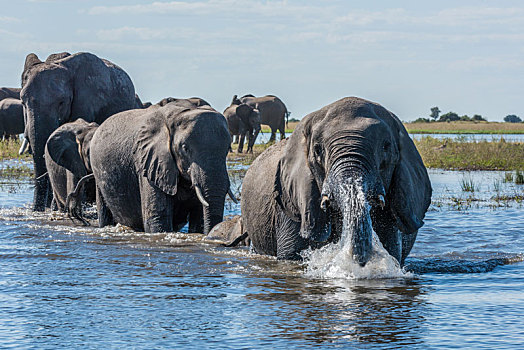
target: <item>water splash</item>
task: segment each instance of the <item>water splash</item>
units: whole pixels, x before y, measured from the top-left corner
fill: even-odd
[[[331,186],[333,198],[339,203],[343,203],[342,213],[343,223],[341,238],[337,243],[331,243],[318,249],[308,249],[302,253],[306,266],[305,274],[309,277],[330,279],[334,278],[349,279],[373,279],[396,278],[408,278],[414,275],[404,271],[396,259],[391,256],[383,247],[377,235],[373,230],[369,213],[370,207],[365,198],[361,180],[351,180],[341,185]],[[366,234],[362,234],[359,230],[371,230],[371,257],[363,268],[355,259],[353,249],[353,240],[365,238]]]

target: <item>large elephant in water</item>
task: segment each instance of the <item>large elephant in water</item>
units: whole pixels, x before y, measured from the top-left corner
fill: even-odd
[[[96,122],[100,124],[110,116],[121,111],[142,107],[136,99],[134,86],[129,76],[121,68],[110,62],[89,53],[79,53],[71,55],[67,53],[52,54],[45,62],[40,61],[35,54],[29,54],[26,58],[22,79],[21,99],[23,103],[26,122],[25,135],[29,142],[33,152],[34,167],[36,179],[34,197],[33,210],[42,211],[49,202],[48,179],[42,175],[46,173],[46,168],[43,156],[46,142],[51,133],[64,123],[73,121],[79,118],[83,118],[88,122]]]
[[[280,131],[280,138],[282,141],[285,137],[286,118],[287,118],[289,114],[285,105],[279,98],[273,95],[267,95],[259,98],[249,94],[241,97],[240,102],[257,109],[260,113],[261,124],[268,125],[271,129],[271,136],[269,141],[271,142],[275,140],[277,130]]]
[[[163,106],[155,105],[143,110],[127,111],[114,115],[101,125],[95,133],[91,142],[91,163],[97,187],[97,208],[100,226],[121,223],[139,231],[152,232],[173,231],[179,229],[189,221],[189,231],[208,233],[214,225],[222,221],[226,193],[230,193],[226,162],[230,139],[225,118],[209,106],[198,107],[188,100],[176,100]]]
[[[426,169],[417,150],[401,122],[396,116],[378,104],[357,98],[344,98],[304,117],[290,137],[268,149],[256,159],[246,174],[243,185],[241,206],[243,223],[256,252],[276,256],[280,259],[300,259],[300,252],[309,247],[317,247],[340,239],[342,232],[352,232],[350,253],[356,262],[364,266],[369,259],[372,249],[372,229],[376,232],[384,248],[402,264],[411,249],[431,199],[432,190]],[[350,207],[350,203],[358,202],[358,192],[349,192],[355,182],[361,190],[361,213],[355,217],[355,207]],[[263,208],[264,215],[259,214]]]
[[[13,137],[17,138],[16,134],[17,135],[24,133],[24,119],[23,108],[21,100],[13,98],[6,98],[0,101],[0,138],[6,138]]]

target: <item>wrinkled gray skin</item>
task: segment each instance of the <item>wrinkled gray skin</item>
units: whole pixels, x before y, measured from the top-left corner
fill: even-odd
[[[177,230],[189,221],[189,231],[208,233],[214,225],[222,221],[225,197],[229,189],[229,180],[226,168],[226,160],[230,138],[224,117],[209,106],[198,107],[186,100],[180,100],[161,106],[155,105],[143,110],[126,111],[113,116],[98,128],[91,143],[91,163],[97,186],[97,208],[100,227],[116,223],[127,225],[138,231],[153,232],[165,232]],[[195,187],[199,187],[208,206],[202,205],[197,196]]]
[[[249,246],[250,242],[248,238],[241,240],[240,239],[243,233],[242,219],[240,215],[235,215],[235,216],[216,225],[209,233],[206,237],[208,239],[218,241],[226,245],[230,245],[234,242],[238,240],[240,241],[234,246]]]
[[[134,87],[128,75],[119,67],[90,53],[79,53],[71,55],[67,53],[52,54],[45,62],[41,62],[35,54],[29,54],[26,58],[22,79],[21,99],[23,100],[26,123],[25,135],[28,139],[33,152],[33,157],[36,180],[33,205],[33,210],[43,211],[50,202],[47,177],[40,177],[47,171],[43,155],[46,142],[51,133],[61,125],[75,120],[81,117],[87,121],[101,123],[110,116],[121,111],[143,107],[137,104]]]
[[[12,138],[16,139],[18,135],[24,133],[24,119],[23,108],[21,100],[13,98],[6,98],[0,101],[0,137],[5,139],[6,138]]]
[[[0,90],[0,100],[2,100],[8,98],[20,99],[20,93],[21,89],[19,88],[15,88],[1,87]]]
[[[246,174],[243,185],[241,206],[244,226],[252,241],[252,246],[257,253],[275,255],[280,259],[300,259],[299,252],[308,247],[314,248],[339,239],[345,222],[351,228],[358,223],[362,225],[351,239],[351,252],[355,261],[364,266],[369,259],[372,247],[370,222],[386,250],[402,264],[412,247],[431,199],[431,184],[420,156],[402,124],[396,116],[379,105],[365,100],[353,97],[340,100],[304,117],[288,140],[272,146],[257,158]],[[338,190],[354,179],[361,179],[366,200],[370,207],[369,213],[355,220],[342,210],[351,199],[339,194]]]
[[[253,146],[260,131],[261,127],[261,119],[260,112],[256,109],[246,104],[240,102],[235,94],[230,106],[225,109],[223,114],[227,121],[232,140],[236,136],[240,136],[237,152],[242,154],[243,150],[244,142],[246,135],[248,139],[247,153],[252,153]]]
[[[285,139],[285,134],[286,118],[289,114],[285,105],[278,97],[272,95],[268,95],[261,97],[257,97],[250,95],[245,95],[240,99],[240,103],[244,103],[258,110],[260,113],[261,124],[268,125],[271,129],[271,136],[269,142],[275,141],[277,129],[280,133],[280,140]]]
[[[157,103],[158,106],[164,106],[169,103],[173,102],[182,101],[186,101],[191,103],[195,106],[197,107],[206,106],[210,106],[210,104],[202,98],[196,97],[186,98],[188,99],[170,97],[166,97]]]
[[[84,176],[92,173],[90,162],[90,148],[91,140],[99,124],[93,122],[89,123],[82,119],[77,119],[76,121],[64,124],[54,131],[49,138],[46,144],[45,151],[45,160],[49,178],[53,194],[53,198],[58,210],[67,212],[70,208],[65,207],[68,194],[74,190],[79,180]],[[91,201],[95,201],[94,192],[88,190],[86,200]],[[81,201],[75,203],[75,207],[79,207]]]

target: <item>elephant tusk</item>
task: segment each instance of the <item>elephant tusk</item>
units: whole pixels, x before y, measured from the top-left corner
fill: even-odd
[[[202,204],[205,207],[209,207],[209,205],[205,199],[204,198],[201,191],[200,187],[197,185],[195,185],[195,191],[199,200]]]
[[[29,143],[27,139],[27,138],[24,137],[23,142],[20,148],[18,153],[20,154],[18,155],[21,155],[25,153],[26,152],[29,145]]]
[[[378,197],[378,199],[380,206],[382,210],[385,208],[385,200],[383,195],[381,193]]]
[[[235,196],[230,187],[228,190],[228,194],[235,204],[238,204],[238,201]]]
[[[329,206],[330,202],[329,197],[327,195],[323,195],[322,198],[321,203],[320,205],[322,210],[326,211]]]

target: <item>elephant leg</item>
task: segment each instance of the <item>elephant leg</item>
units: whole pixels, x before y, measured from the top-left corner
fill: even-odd
[[[281,124],[279,128],[280,134],[280,140],[286,139],[285,138],[285,128],[286,130],[285,120],[283,119]]]
[[[383,246],[389,254],[395,258],[399,263],[402,263],[402,248],[403,244],[402,233],[398,229],[389,219],[392,215],[387,214],[385,210],[382,210],[378,208],[373,208],[371,212],[373,228]]]
[[[277,259],[282,260],[302,260],[300,252],[308,247],[308,241],[300,236],[300,224],[292,220],[282,212],[280,212],[276,231],[277,245]]]
[[[101,192],[97,185],[96,190],[96,202],[98,218],[99,226],[100,228],[110,225],[114,225],[114,221],[113,216],[110,210],[107,206]]]
[[[276,130],[272,128],[271,129],[271,135],[269,140],[268,143],[274,142],[276,138]]]
[[[240,153],[244,152],[243,151],[243,146],[245,138],[245,134],[241,134],[240,136],[239,145],[238,143],[238,148],[237,152]]]
[[[140,192],[142,216],[144,230],[146,233],[159,232],[173,232],[174,200],[172,196],[170,196],[158,188],[151,185],[146,177],[141,176],[139,181],[140,183]]]
[[[403,266],[406,258],[409,254],[413,246],[417,236],[418,232],[418,229],[417,231],[411,234],[402,234],[402,249],[401,266]]]
[[[188,232],[191,233],[203,233],[204,230],[203,213],[201,206],[190,210],[189,217],[189,223]]]

